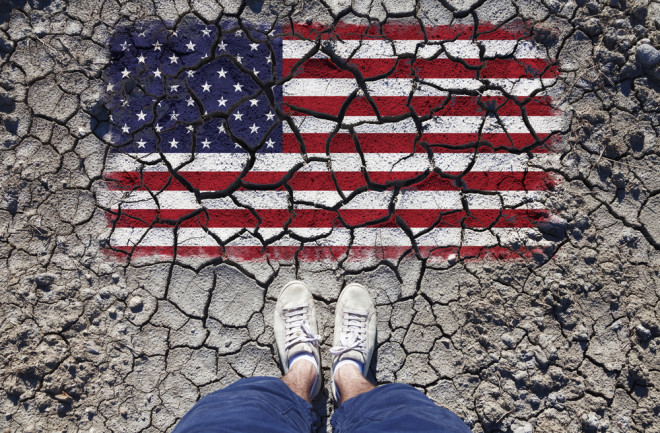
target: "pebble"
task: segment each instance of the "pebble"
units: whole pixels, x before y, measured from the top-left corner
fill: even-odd
[[[640,44],[637,48],[637,58],[643,66],[647,68],[651,68],[660,63],[660,52],[656,48],[649,44]]]
[[[639,324],[636,328],[637,332],[638,333],[641,340],[646,341],[650,339],[652,335],[650,330],[643,326],[644,325]]]
[[[140,309],[143,305],[143,299],[139,296],[134,296],[129,300],[128,304],[129,308],[133,311]]]

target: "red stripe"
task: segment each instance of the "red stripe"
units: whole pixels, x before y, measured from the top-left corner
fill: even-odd
[[[439,176],[435,171],[427,174],[416,172],[374,172],[368,173],[371,184],[387,185],[415,182],[405,188],[410,189],[433,191],[460,190],[464,188],[487,191],[551,190],[558,182],[552,173],[540,172],[488,172],[468,172],[460,178],[462,185],[454,180]],[[248,172],[242,179],[244,189],[253,189],[252,185],[257,184],[275,189],[284,190],[283,185],[285,181],[295,190],[304,191],[334,191],[338,187],[345,191],[350,191],[368,186],[365,175],[360,172],[335,172],[336,185],[330,172],[296,172],[290,179],[287,172]],[[172,177],[169,172],[114,172],[106,174],[108,188],[112,190],[158,190],[180,191],[188,189]],[[193,188],[205,191],[221,191],[231,186],[240,176],[239,172],[178,172]],[[448,171],[445,175],[456,178],[461,173]]]
[[[466,96],[444,97],[415,97],[410,100],[406,97],[392,96],[375,96],[370,100],[365,97],[358,97],[352,100],[344,114],[348,116],[377,116],[376,112],[371,104],[373,102],[381,116],[393,116],[415,112],[419,117],[431,113],[435,116],[484,116],[488,111],[495,112],[501,116],[522,116],[521,107],[514,100],[504,97],[480,97]],[[337,116],[348,97],[305,97],[283,96],[283,107],[284,111],[293,115],[308,115],[295,108]],[[545,96],[527,99],[523,97],[516,98],[528,116],[552,116],[560,113],[551,106],[552,97]]]
[[[399,227],[397,218],[403,220],[407,226],[415,228],[439,227],[444,228],[483,228],[487,227],[510,228],[524,228],[535,227],[536,223],[546,220],[550,215],[547,210],[508,209],[501,210],[491,209],[474,209],[467,215],[464,210],[416,209],[400,209],[391,215],[387,209],[347,209],[336,212],[320,209],[297,209],[292,215],[288,209],[260,209],[255,211],[261,221],[251,211],[244,209],[211,209],[201,213],[197,210],[178,209],[174,210],[145,210],[122,210],[120,215],[106,212],[109,224],[118,227],[170,227],[176,225],[187,228],[254,227],[272,228],[283,227],[297,228],[314,227],[324,228],[335,227],[358,227],[365,226],[377,228],[386,228]]]
[[[473,79],[480,78],[484,79],[505,78],[553,78],[558,76],[560,72],[556,64],[544,59],[495,59],[482,62],[478,59],[462,59],[461,63],[448,59],[435,59],[431,60],[386,58],[382,59],[352,59],[341,67],[330,59],[323,59],[311,58],[295,67],[299,59],[283,59],[283,77],[293,73],[293,78],[305,79],[310,78],[355,78],[358,71],[365,78],[379,77],[384,78],[469,78]]]
[[[515,133],[511,134],[497,133],[488,134],[466,133],[445,134],[439,133],[424,133],[418,141],[428,144],[434,153],[474,152],[476,144],[480,144],[476,150],[480,153],[503,152],[522,149],[529,150],[533,153],[548,153],[559,138],[555,135],[551,137],[547,134],[536,134],[541,141],[545,140],[545,144],[539,144],[531,133]],[[374,134],[358,134],[360,149],[363,153],[399,153],[404,152],[427,153],[425,148],[416,143],[417,133],[374,133]],[[332,136],[330,147],[326,148],[329,135],[325,133],[300,134],[304,141],[306,153],[356,153],[356,147],[352,136],[348,133],[339,133]],[[302,149],[295,134],[286,132],[283,136],[283,153],[300,153]]]
[[[176,255],[183,257],[197,256],[218,257],[234,260],[262,261],[267,257],[271,260],[286,262],[297,260],[308,262],[324,260],[337,260],[344,257],[349,250],[349,259],[355,260],[366,259],[397,259],[407,254],[416,254],[411,247],[395,247],[391,246],[369,247],[345,247],[316,247],[312,246],[298,247],[237,247],[229,246],[225,247],[215,246],[211,247],[179,246],[176,250]],[[539,247],[529,249],[524,247],[514,250],[503,247],[475,247],[418,247],[420,257],[435,260],[446,260],[449,256],[454,255],[460,260],[466,262],[472,261],[493,260],[507,261],[518,260],[528,260],[534,258],[547,259],[551,254],[552,249],[545,250]],[[125,259],[127,253],[134,257],[157,256],[174,257],[175,248],[170,246],[152,247],[116,247],[104,250],[107,255],[120,259]]]
[[[283,27],[283,39],[287,40],[304,39],[320,39],[324,40],[338,38],[346,40],[377,39],[385,38],[403,40],[471,40],[475,32],[475,26],[457,24],[425,27],[422,31],[417,21],[406,24],[401,23],[369,26],[348,24],[341,22],[332,27],[317,23],[307,24],[295,23],[293,28],[288,24]],[[531,36],[532,32],[523,21],[516,21],[499,26],[489,23],[482,23],[476,28],[477,40],[498,40],[523,39]]]

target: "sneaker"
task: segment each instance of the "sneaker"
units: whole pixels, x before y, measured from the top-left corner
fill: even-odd
[[[299,355],[312,355],[316,361],[317,376],[310,394],[310,400],[318,394],[321,385],[319,344],[320,338],[318,332],[315,309],[312,295],[306,284],[300,281],[291,281],[284,286],[277,301],[274,313],[274,333],[280,361],[285,374],[289,371],[290,360]]]
[[[332,382],[332,391],[336,404],[341,400],[334,382],[334,374],[335,368],[340,361],[350,360],[362,365],[362,375],[366,376],[375,347],[376,339],[377,318],[374,303],[366,288],[359,284],[351,283],[344,288],[340,295],[336,305],[334,339],[330,352],[333,357]]]

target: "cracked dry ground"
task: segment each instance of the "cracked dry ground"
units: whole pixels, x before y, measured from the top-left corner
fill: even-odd
[[[0,162],[0,432],[167,432],[199,397],[247,376],[279,375],[270,320],[277,294],[285,282],[298,277],[310,283],[318,304],[324,349],[331,344],[333,307],[342,286],[356,280],[368,287],[376,299],[379,318],[377,355],[371,373],[378,383],[401,382],[412,384],[463,418],[474,431],[547,432],[569,431],[660,432],[659,290],[660,286],[660,143],[658,139],[660,96],[660,3],[655,1],[560,1],[524,2],[382,1],[254,2],[244,5],[226,0],[113,1],[11,0],[0,2]],[[431,260],[413,253],[400,258],[357,261],[249,261],[188,257],[175,260],[159,257],[119,260],[107,254],[109,224],[98,196],[108,158],[109,143],[97,129],[103,119],[103,72],[112,60],[107,43],[118,26],[157,20],[168,25],[192,17],[212,27],[227,19],[263,24],[295,22],[339,23],[395,22],[476,26],[482,23],[524,21],[559,66],[554,100],[568,122],[556,149],[558,161],[544,169],[555,174],[560,183],[543,205],[558,214],[551,230],[557,249],[525,260]],[[316,408],[326,418],[333,412],[326,391]],[[330,363],[326,349],[322,362],[326,380]]]

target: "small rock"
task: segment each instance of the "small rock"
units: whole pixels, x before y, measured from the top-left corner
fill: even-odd
[[[564,395],[561,391],[556,391],[558,392],[551,392],[548,396],[548,402],[549,402],[551,406],[560,411],[564,410],[565,408],[566,397]]]
[[[509,333],[504,333],[501,337],[502,342],[510,349],[516,346],[516,342],[513,336]]]
[[[637,48],[637,53],[636,51],[637,59],[639,60],[643,67],[651,68],[660,63],[660,52],[656,48],[649,44],[640,44]]]
[[[650,339],[652,335],[650,330],[643,326],[644,325],[639,324],[636,328],[640,338],[642,341],[646,341]]]
[[[128,305],[131,311],[133,312],[137,312],[141,310],[143,306],[143,299],[139,296],[133,296],[129,301]]]
[[[593,412],[589,412],[591,413],[585,414],[582,417],[582,424],[585,431],[595,431],[598,427],[599,422],[599,418],[597,414]]]
[[[515,373],[514,372],[514,377],[515,381],[520,383],[521,382],[525,381],[529,375],[524,371],[521,370]]]
[[[53,274],[49,273],[44,273],[40,274],[35,277],[35,281],[38,287],[41,288],[45,288],[49,287],[53,283],[56,278],[57,277]]]
[[[533,427],[529,422],[522,424],[516,424],[511,427],[513,433],[532,433],[533,431]]]

